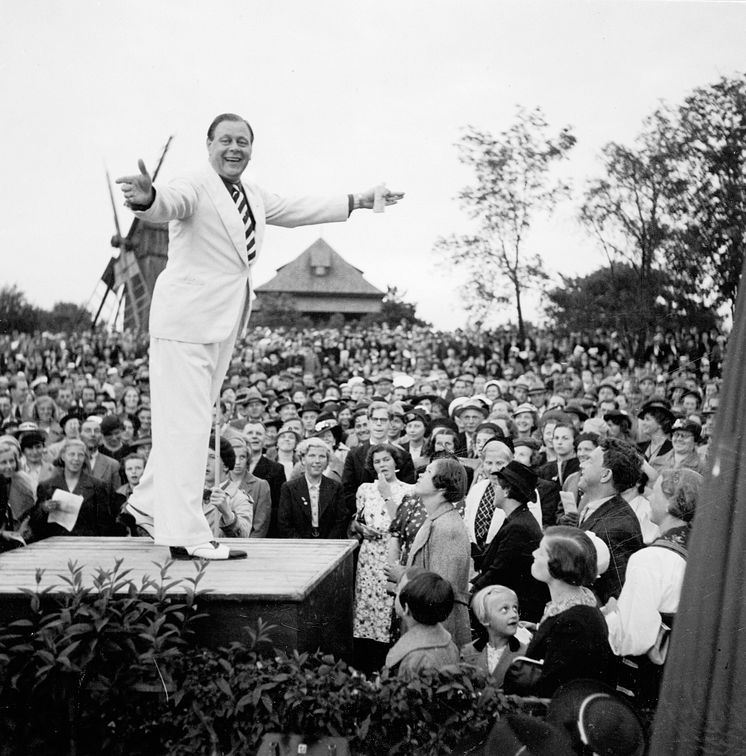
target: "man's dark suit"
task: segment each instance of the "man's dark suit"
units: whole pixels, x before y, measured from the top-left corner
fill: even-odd
[[[518,596],[521,619],[536,622],[541,618],[545,605],[550,600],[547,586],[534,578],[531,574],[531,566],[533,562],[532,552],[539,547],[542,537],[542,530],[525,503],[510,513],[478,562],[479,574],[473,582],[474,592],[490,585],[502,585],[512,589]]]
[[[562,469],[562,479],[560,482],[559,475],[558,464],[557,460],[546,463],[535,469],[537,476],[544,480],[557,482],[561,486],[568,476],[576,472],[580,469],[580,463],[578,457],[574,457],[564,462]]]
[[[35,540],[56,536],[103,536],[124,535],[124,531],[118,532],[111,514],[107,488],[103,482],[82,471],[78,483],[72,493],[83,496],[83,500],[74,529],[69,532],[60,525],[48,522],[48,513],[41,509],[41,503],[51,499],[56,488],[68,492],[64,471],[58,470],[52,477],[40,482],[37,491],[37,503],[31,513],[30,524]]]
[[[630,556],[644,546],[638,519],[627,502],[617,494],[589,515],[579,526],[583,530],[592,532],[607,544],[610,552],[610,561],[609,568],[593,585],[601,605],[605,605],[610,597],[618,598],[625,578],[627,564]]]
[[[319,515],[318,536],[312,534],[312,517],[309,490],[305,475],[284,483],[281,489],[278,522],[279,538],[346,538],[347,519],[343,501],[341,484],[325,476],[320,478],[319,499]]]
[[[356,511],[356,500],[357,490],[361,483],[375,481],[375,476],[365,469],[365,463],[371,443],[366,441],[354,448],[347,454],[342,477],[342,483],[344,494],[344,502],[347,509],[347,514],[350,519]],[[415,472],[412,458],[409,452],[400,448],[399,451],[402,458],[402,463],[396,475],[399,480],[405,483],[412,484],[416,482]]]
[[[265,480],[269,483],[271,502],[271,512],[269,529],[266,536],[270,538],[278,538],[278,524],[277,522],[281,488],[286,481],[285,469],[282,465],[269,459],[264,455],[262,455],[251,472],[258,478]]]

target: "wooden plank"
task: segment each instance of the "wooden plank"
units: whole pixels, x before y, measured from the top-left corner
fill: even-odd
[[[246,560],[208,563],[204,576],[198,587],[200,605],[207,615],[195,628],[199,642],[214,647],[245,638],[245,627],[256,623],[259,618],[276,626],[271,634],[274,645],[285,650],[313,651],[318,648],[349,660],[352,649],[352,555],[356,545],[354,541],[331,541],[230,539],[230,544],[248,551]],[[153,589],[140,590],[143,575],[159,581],[159,566],[169,559],[168,548],[154,545],[150,539],[76,538],[61,537],[47,540],[0,555],[0,619],[5,622],[29,615],[29,600],[20,589],[36,590],[36,570],[44,569],[40,587],[54,586],[49,599],[57,598],[70,590],[60,576],[69,576],[68,562],[74,561],[83,566],[83,585],[93,587],[93,577],[99,569],[110,570],[117,559],[123,559],[122,568],[141,593],[151,593]],[[168,568],[168,581],[195,577],[197,562],[175,561]],[[183,584],[169,590],[170,594],[181,595],[187,588]]]
[[[230,539],[231,546],[247,549],[248,557],[244,560],[209,563],[198,589],[205,592],[205,600],[211,601],[217,598],[234,601],[268,598],[301,601],[333,570],[335,565],[354,549],[355,541],[337,541]],[[167,547],[154,545],[149,538],[73,538],[57,537],[0,555],[0,595],[21,593],[22,588],[35,590],[37,569],[45,570],[39,587],[54,586],[54,594],[65,592],[67,588],[61,577],[69,575],[69,562],[84,564],[83,584],[92,588],[93,577],[99,569],[110,570],[118,558],[123,560],[122,569],[129,570],[128,579],[139,586],[144,576],[159,580],[159,567],[170,558]],[[195,562],[177,561],[169,566],[168,575],[172,580],[193,578],[196,573]],[[175,593],[184,593],[189,586],[182,584],[171,589]],[[153,592],[154,588],[146,588],[145,593]]]

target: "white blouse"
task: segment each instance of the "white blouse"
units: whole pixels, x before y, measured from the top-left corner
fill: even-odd
[[[661,622],[660,613],[673,613],[677,611],[687,561],[682,556],[671,549],[651,546],[634,553],[629,560],[624,584],[615,609],[606,615],[610,644],[615,654],[620,656],[644,654],[652,648],[656,641]]]

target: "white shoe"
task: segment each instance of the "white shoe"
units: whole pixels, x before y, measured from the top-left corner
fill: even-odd
[[[212,541],[188,547],[172,546],[170,548],[171,558],[178,560],[199,559],[214,560],[224,560],[241,559],[247,557],[247,552],[239,550],[232,550],[227,546],[216,541]]]

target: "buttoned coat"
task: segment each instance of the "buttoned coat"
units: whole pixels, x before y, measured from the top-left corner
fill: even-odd
[[[228,338],[239,321],[241,334],[248,320],[252,293],[251,266],[247,258],[245,232],[242,220],[231,196],[219,175],[211,167],[171,181],[167,186],[158,185],[154,202],[147,210],[136,212],[137,217],[153,222],[170,221],[168,264],[157,280],[151,305],[149,330],[151,337],[196,343],[218,343]],[[347,195],[285,198],[266,191],[255,184],[244,180],[242,184],[255,221],[255,240],[257,257],[261,251],[266,224],[288,227],[347,220],[349,211]]]
[[[408,557],[407,566],[420,566],[439,575],[450,582],[454,593],[455,603],[452,612],[443,625],[448,630],[459,648],[469,642],[471,637],[468,609],[468,587],[471,568],[471,551],[469,537],[463,520],[452,503],[444,502],[434,513],[430,514],[415,538]]]
[[[281,489],[278,516],[278,536],[284,538],[313,538],[312,527],[312,515],[309,490],[305,476],[284,483]],[[320,481],[318,523],[319,538],[338,539],[345,538],[348,523],[342,497],[342,488],[340,484],[322,475]]]
[[[35,540],[55,536],[103,536],[124,535],[118,530],[110,511],[107,491],[104,482],[82,471],[76,486],[70,493],[82,496],[83,500],[76,523],[72,531],[68,531],[60,525],[48,522],[48,514],[41,507],[42,503],[51,499],[55,490],[69,491],[63,469],[59,470],[55,475],[40,483],[37,489],[37,503],[31,512],[30,525]]]
[[[531,576],[532,552],[539,547],[542,537],[542,531],[535,517],[524,503],[509,514],[495,537],[488,546],[478,565],[480,572],[473,582],[474,592],[490,585],[503,585],[513,590],[518,595],[521,619],[536,622],[541,616],[545,605],[549,598],[548,587]]]

